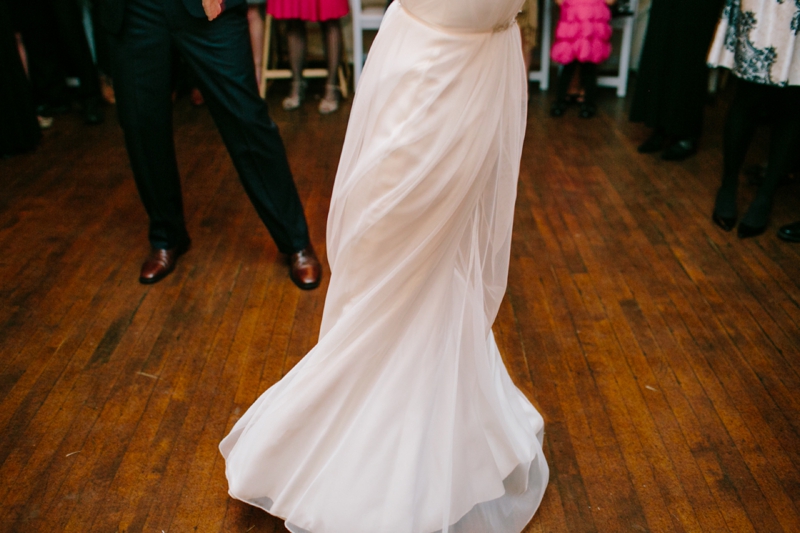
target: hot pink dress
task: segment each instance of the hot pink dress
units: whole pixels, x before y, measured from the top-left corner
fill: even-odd
[[[564,65],[577,61],[585,63],[600,63],[604,61],[610,56],[611,48],[610,40],[612,32],[610,24],[611,14],[610,9],[604,0],[565,0],[561,6],[561,12],[555,35],[555,42],[551,51],[551,56],[554,61]]]
[[[306,21],[315,22],[338,19],[348,14],[349,10],[348,0],[269,0],[267,3],[267,12],[277,19],[298,19]]]

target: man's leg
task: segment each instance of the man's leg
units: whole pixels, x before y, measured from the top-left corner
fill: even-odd
[[[163,2],[159,0],[128,0],[124,23],[120,34],[112,36],[111,43],[118,113],[125,135],[126,144],[138,190],[150,220],[149,239],[154,251],[172,251],[172,256],[159,257],[153,262],[145,263],[140,280],[144,283],[154,283],[170,272],[178,255],[188,247],[189,239],[185,226],[180,182],[174,148],[172,125],[170,34],[163,11]]]
[[[265,102],[258,95],[248,31],[245,5],[226,12],[212,22],[190,16],[178,0],[167,0],[168,9],[172,9],[176,28],[173,35],[181,53],[197,74],[210,109],[249,197],[281,252],[291,255],[309,247],[309,237],[303,209],[290,171],[283,144],[276,125],[269,116]]]

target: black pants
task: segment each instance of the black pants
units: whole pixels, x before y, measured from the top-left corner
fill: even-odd
[[[83,25],[81,12],[76,0],[41,0],[12,3],[16,11],[19,27],[28,55],[31,79],[37,103],[60,104],[67,102],[67,98],[63,60],[68,60],[80,80],[78,96],[81,100],[100,98],[100,88],[97,70],[92,58]]]
[[[0,0],[0,118],[0,158],[33,149],[37,145],[42,133],[36,118],[35,108],[30,86],[25,74],[18,50],[8,4]]]
[[[92,20],[92,26],[97,70],[101,73],[107,76],[112,76],[111,60],[108,39],[108,33],[101,21],[100,12],[100,2],[103,0],[92,0],[90,13]]]
[[[111,37],[114,80],[119,116],[138,189],[150,220],[149,240],[155,248],[170,248],[185,245],[189,239],[184,220],[181,190],[172,136],[171,63],[170,49],[173,44],[196,74],[211,112],[249,197],[281,252],[292,253],[307,247],[309,242],[306,222],[277,127],[269,116],[265,102],[258,96],[246,17],[246,4],[229,10],[212,22],[191,16],[179,0],[128,0],[121,32]]]

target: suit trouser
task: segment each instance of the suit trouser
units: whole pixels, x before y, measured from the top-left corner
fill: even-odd
[[[171,77],[171,46],[175,46],[196,74],[211,112],[249,197],[281,252],[289,254],[309,246],[307,225],[278,129],[269,116],[265,102],[258,95],[250,45],[245,5],[226,11],[213,22],[191,16],[179,0],[127,0],[121,33],[111,37],[115,89],[119,116],[138,190],[150,219],[149,240],[155,248],[181,247],[189,242],[184,219],[180,181],[176,161],[172,127]]]

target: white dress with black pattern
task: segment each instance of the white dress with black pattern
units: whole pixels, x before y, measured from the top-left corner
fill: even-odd
[[[800,85],[800,42],[797,37],[800,30],[800,0],[727,0],[708,58],[708,66],[729,68],[737,77],[754,83],[778,86]]]

